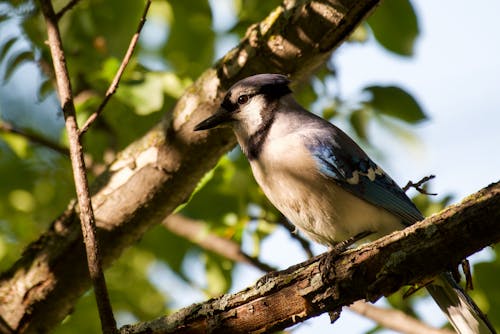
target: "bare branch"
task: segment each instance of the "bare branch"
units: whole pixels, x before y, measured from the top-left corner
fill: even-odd
[[[57,89],[65,120],[66,127],[69,139],[70,156],[80,212],[81,227],[86,248],[88,267],[96,298],[103,333],[108,334],[116,333],[117,329],[108,294],[101,262],[100,252],[96,234],[96,224],[90,196],[82,146],[80,140],[71,86],[61,38],[58,26],[58,19],[55,13],[50,0],[40,0],[41,8],[47,26],[48,42],[50,48],[57,85]]]
[[[25,138],[31,142],[37,144],[44,146],[53,150],[61,154],[69,157],[69,151],[68,149],[41,136],[34,133],[28,132],[20,129],[5,121],[0,121],[0,131],[3,132],[11,133],[19,135]]]
[[[292,238],[299,242],[302,248],[306,254],[308,258],[313,258],[314,254],[312,250],[310,241],[307,240],[300,235],[299,235],[297,230],[295,226],[288,221],[286,217],[282,216],[281,215],[281,219],[277,223],[281,225],[286,229],[287,229],[289,233]]]
[[[362,301],[358,301],[350,305],[349,309],[359,314],[375,321],[382,326],[404,334],[455,334],[455,332],[447,329],[438,329],[428,326],[403,312],[398,310],[381,308]]]
[[[80,130],[80,136],[84,134],[103,111],[105,107],[110,99],[115,93],[118,87],[119,82],[123,74],[123,73],[131,58],[136,46],[139,39],[140,33],[146,21],[146,16],[151,4],[151,0],[147,0],[146,4],[137,29],[133,36],[131,40],[128,48],[119,68],[108,89],[103,100],[97,109],[87,120]]]
[[[65,13],[73,8],[80,0],[71,0],[56,14],[56,18],[58,22],[59,21]]]
[[[204,249],[236,262],[246,263],[255,267],[263,271],[272,271],[276,269],[269,265],[258,260],[258,259],[247,254],[242,251],[239,244],[231,240],[223,238],[208,232],[207,231],[203,223],[190,219],[178,214],[174,214],[166,218],[162,223],[165,227],[173,233],[187,239]]]

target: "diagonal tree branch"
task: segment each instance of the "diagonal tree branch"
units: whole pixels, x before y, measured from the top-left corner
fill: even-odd
[[[200,247],[204,249],[236,262],[244,263],[255,267],[265,272],[270,272],[276,270],[268,265],[244,253],[237,242],[215,235],[207,231],[204,223],[196,221],[179,214],[173,214],[166,218],[163,223],[166,228],[173,233],[181,237],[189,240]],[[390,329],[406,334],[452,334],[455,332],[445,329],[437,329],[429,326],[399,310],[382,308],[363,301],[358,301],[349,306],[350,310],[374,321],[384,327]]]
[[[162,122],[119,154],[117,160],[94,182],[92,201],[98,230],[103,266],[107,266],[149,229],[187,200],[201,177],[217,163],[219,157],[235,145],[235,139],[230,131],[222,129],[201,134],[193,134],[194,125],[217,109],[224,91],[238,79],[259,72],[280,72],[290,74],[294,82],[309,75],[329,58],[331,53],[376,6],[380,0],[307,0],[293,1],[287,0],[264,20],[250,27],[240,44],[200,77],[182,96],[171,113],[167,114]],[[39,239],[28,247],[21,258],[7,271],[0,276],[0,315],[11,328],[20,332],[32,332],[49,331],[69,313],[77,299],[89,288],[90,282],[86,266],[75,206],[70,206]]]
[[[241,250],[240,245],[232,240],[226,239],[208,232],[207,232],[203,223],[190,219],[179,214],[174,214],[167,217],[162,223],[165,228],[175,234],[192,242],[202,248],[209,251],[222,256],[230,260],[251,265],[265,272],[273,271],[277,269],[269,265],[260,261],[260,260],[245,253]]]
[[[220,332],[233,333],[259,333],[277,331],[325,312],[339,312],[341,308],[362,299],[373,301],[393,293],[405,285],[426,282],[445,268],[458,264],[464,258],[500,240],[500,181],[468,197],[461,204],[452,206],[416,224],[353,250],[337,255],[326,253],[270,277],[261,286],[253,286],[235,294],[229,294],[187,307],[170,316],[166,316],[147,322],[125,326],[120,329],[120,334],[193,333]]]

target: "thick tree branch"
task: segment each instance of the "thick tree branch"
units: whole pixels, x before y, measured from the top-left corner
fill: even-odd
[[[195,124],[215,112],[226,89],[238,79],[259,72],[280,72],[290,74],[294,81],[309,75],[326,61],[332,52],[379,2],[379,0],[338,0],[302,1],[286,1],[261,22],[251,27],[241,43],[212,68],[206,71],[182,96],[171,113],[167,114],[163,121],[119,154],[117,160],[94,182],[92,200],[98,229],[103,265],[108,266],[129,246],[139,239],[149,228],[158,223],[179,205],[187,200],[201,177],[216,164],[221,155],[234,146],[235,140],[229,129],[194,134],[193,129]],[[89,280],[75,206],[70,206],[37,241],[30,245],[20,259],[0,277],[0,316],[15,330],[25,332],[41,332],[50,330],[68,314],[76,301],[89,287]]]
[[[333,257],[328,252],[298,266],[294,266],[266,280],[264,284],[248,288],[236,294],[222,296],[181,310],[173,315],[134,325],[125,326],[119,330],[122,334],[191,333],[221,332],[242,333],[259,333],[279,330],[325,312],[336,311],[361,299],[373,301],[393,293],[405,285],[426,282],[445,268],[456,265],[464,258],[500,240],[500,183],[496,183],[465,199],[461,204],[452,206],[412,226],[355,249]]]
[[[270,272],[275,270],[267,264],[260,261],[244,253],[237,242],[209,233],[204,223],[190,219],[179,214],[174,214],[166,218],[163,224],[169,231],[181,237],[189,240],[200,247],[204,249],[236,262],[248,264],[253,266],[265,272]],[[350,310],[363,316],[371,319],[382,326],[405,334],[453,334],[454,332],[444,329],[437,329],[429,326],[399,310],[389,309],[382,308],[363,301],[359,301],[349,306]]]
[[[89,273],[95,293],[103,334],[111,334],[116,333],[117,329],[108,294],[102,267],[94,213],[91,201],[82,146],[80,140],[71,85],[61,38],[58,26],[58,18],[55,13],[50,0],[41,0],[40,4],[47,28],[48,42],[52,58],[59,97],[69,141],[70,157],[80,212],[81,229],[85,246]]]

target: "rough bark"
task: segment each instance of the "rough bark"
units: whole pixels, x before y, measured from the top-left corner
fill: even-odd
[[[355,249],[347,251],[337,256],[326,253],[270,277],[262,284],[250,287],[238,293],[225,295],[181,310],[173,315],[134,325],[125,326],[120,330],[121,334],[198,333],[260,333],[277,331],[325,312],[339,312],[341,308],[361,299],[373,301],[393,293],[404,285],[426,282],[445,268],[455,266],[464,258],[500,240],[500,183],[496,183],[465,199],[461,204],[450,207],[412,226]]]
[[[163,121],[120,153],[117,159],[92,186],[92,201],[96,219],[103,263],[106,268],[129,246],[138,240],[149,228],[158,223],[178,206],[186,201],[201,177],[216,164],[221,155],[234,146],[235,139],[228,130],[193,133],[193,125],[215,111],[225,90],[238,79],[259,72],[278,72],[290,74],[294,81],[309,75],[329,57],[332,52],[377,4],[380,0],[337,0],[303,1],[286,1],[261,22],[250,27],[241,43],[212,68],[206,71],[182,96],[171,113],[167,114]],[[62,320],[72,309],[75,302],[90,286],[76,206],[72,203],[39,239],[30,245],[19,260],[0,277],[0,317],[16,332],[39,333],[47,332]]]

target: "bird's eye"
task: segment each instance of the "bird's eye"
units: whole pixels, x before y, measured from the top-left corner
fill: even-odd
[[[249,98],[249,96],[247,95],[243,95],[239,96],[237,101],[238,103],[238,104],[242,105],[248,102]]]

